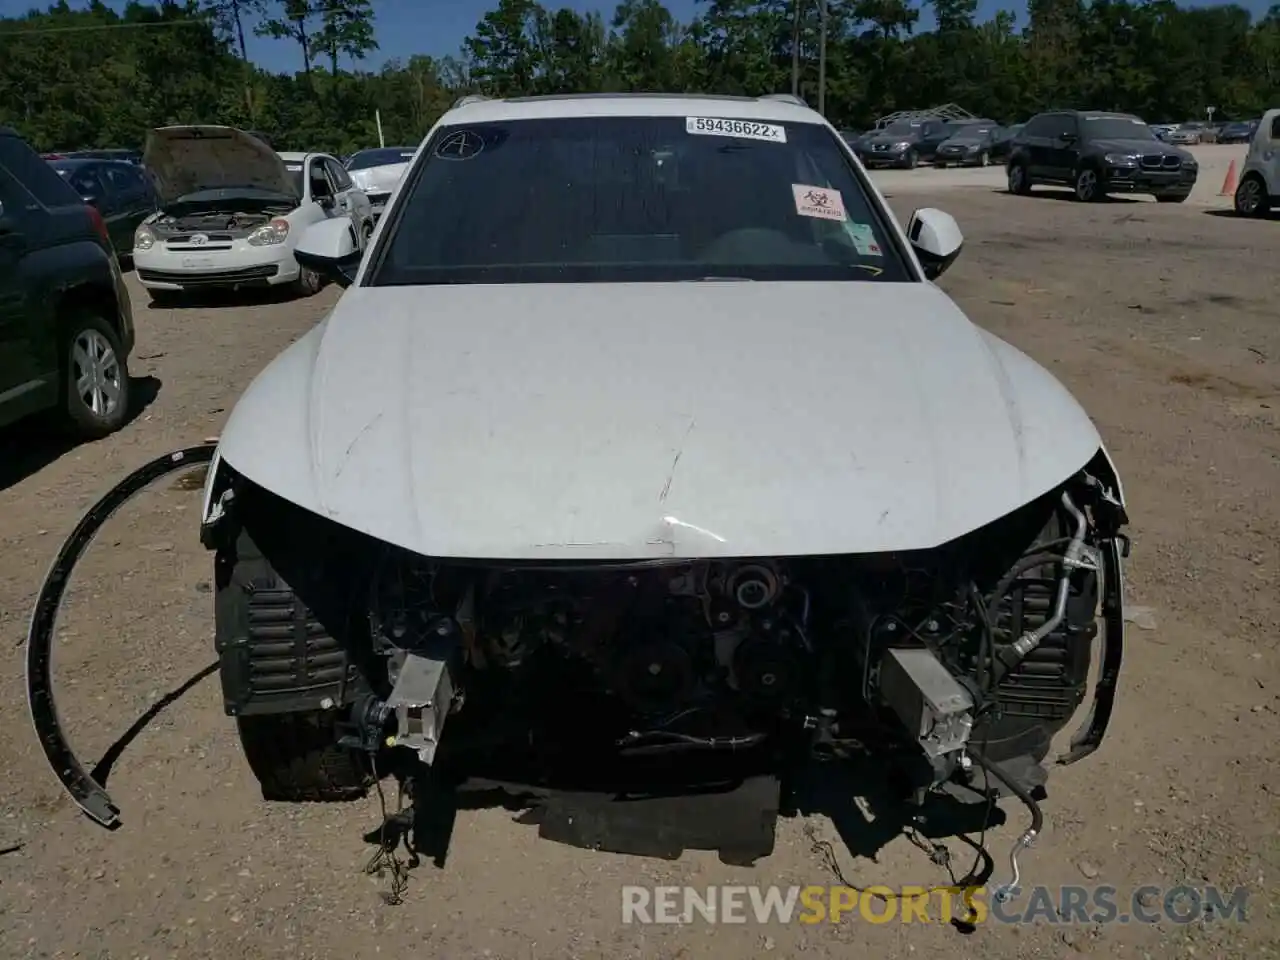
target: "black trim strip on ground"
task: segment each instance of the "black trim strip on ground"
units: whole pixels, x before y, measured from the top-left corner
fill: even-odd
[[[35,732],[50,766],[63,787],[82,811],[100,825],[113,830],[120,825],[120,812],[101,785],[92,778],[75,756],[67,740],[57,712],[52,689],[52,652],[57,617],[72,571],[106,521],[129,500],[166,475],[211,462],[217,445],[210,442],[180,450],[155,459],[129,474],[86,512],[60,549],[43,583],[32,614],[26,642],[26,682],[29,711]]]

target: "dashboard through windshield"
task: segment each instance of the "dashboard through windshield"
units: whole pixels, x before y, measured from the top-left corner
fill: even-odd
[[[834,133],[818,124],[761,122],[701,117],[610,117],[517,120],[448,126],[437,131],[404,185],[404,195],[374,252],[365,283],[371,286],[471,282],[657,282],[701,279],[903,281],[915,280],[882,213]]]

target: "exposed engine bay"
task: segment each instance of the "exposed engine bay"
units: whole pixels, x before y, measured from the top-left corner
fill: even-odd
[[[1032,531],[1018,553],[977,557],[943,549],[929,555],[771,559],[528,568],[433,562],[395,550],[386,551],[372,571],[368,609],[371,651],[385,663],[385,681],[374,685],[376,727],[392,729],[392,742],[432,764],[452,716],[495,706],[501,717],[483,724],[488,744],[508,721],[525,745],[572,737],[573,751],[629,754],[744,750],[770,741],[794,743],[802,730],[816,752],[899,752],[916,790],[931,789],[962,771],[965,749],[982,741],[989,758],[1043,760],[1051,737],[1084,698],[1104,563],[1096,531],[1070,494],[1063,490],[1040,539]],[[574,704],[567,729],[546,729],[566,700]]]
[[[990,525],[934,549],[914,553],[721,560],[648,560],[576,564],[424,558],[335,525],[282,500],[228,470],[212,488],[214,508],[201,538],[215,552],[217,642],[225,710],[238,718],[242,743],[266,796],[278,799],[339,799],[364,793],[359,762],[344,781],[337,757],[394,758],[420,771],[475,771],[511,759],[526,783],[585,785],[604,766],[693,757],[696,765],[738,760],[784,777],[809,760],[872,757],[896,778],[909,805],[939,791],[966,790],[985,798],[997,784],[1029,807],[1034,821],[1010,855],[1016,885],[1018,850],[1034,841],[1043,821],[1034,793],[1043,785],[1050,743],[1087,697],[1094,642],[1102,624],[1094,702],[1059,763],[1074,763],[1099,747],[1110,721],[1122,655],[1124,508],[1110,484],[1101,457],[1065,484]],[[53,708],[49,660],[54,617],[71,568],[105,518],[148,483],[212,455],[204,446],[157,460],[131,475],[90,511],[54,563],[33,617],[27,656],[31,706],[40,740],[60,780],[85,811],[104,825],[118,823],[116,807],[70,753]],[[306,758],[316,758],[315,780],[291,780]],[[301,717],[311,739],[289,753]]]
[[[159,240],[166,240],[195,233],[226,235],[227,239],[235,239],[245,237],[274,218],[288,214],[295,207],[285,203],[277,203],[264,206],[261,202],[249,204],[239,204],[231,200],[211,209],[207,204],[193,211],[191,203],[175,205],[176,212],[162,211],[149,225]]]

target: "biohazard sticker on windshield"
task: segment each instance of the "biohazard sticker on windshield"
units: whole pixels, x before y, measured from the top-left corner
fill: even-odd
[[[780,125],[740,120],[700,117],[686,117],[686,133],[693,135],[720,136],[764,141],[785,144],[787,141],[785,128]]]
[[[837,189],[801,184],[792,184],[797,215],[836,221],[843,221],[847,218],[842,196]]]
[[[848,222],[846,226],[857,253],[864,256],[883,256],[882,250],[872,228],[869,224],[853,222]]]

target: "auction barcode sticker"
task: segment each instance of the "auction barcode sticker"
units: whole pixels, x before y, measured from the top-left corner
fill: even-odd
[[[787,141],[785,128],[780,125],[741,120],[701,117],[686,117],[686,130],[688,134],[732,137],[758,140],[785,144]]]

